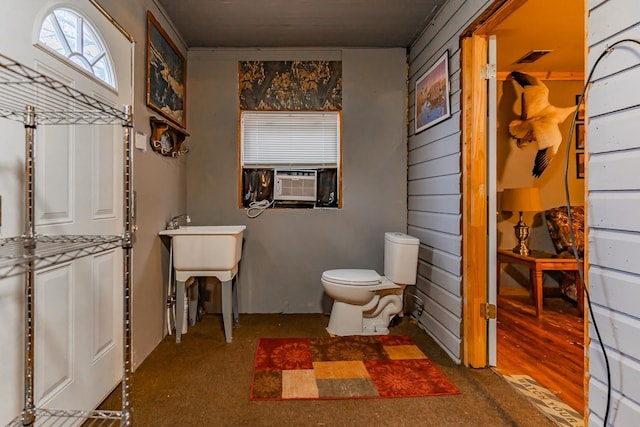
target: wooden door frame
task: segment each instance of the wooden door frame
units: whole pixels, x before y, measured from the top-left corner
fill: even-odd
[[[481,77],[481,69],[487,62],[488,37],[493,28],[526,2],[526,0],[496,0],[461,34],[461,119],[462,139],[461,143],[462,159],[462,262],[463,326],[463,363],[468,367],[481,368],[488,366],[487,318],[480,308],[488,302],[487,282],[488,254],[487,247],[488,217],[487,134],[487,81]]]

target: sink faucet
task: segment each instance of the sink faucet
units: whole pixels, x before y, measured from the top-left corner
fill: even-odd
[[[186,214],[181,214],[170,219],[166,227],[167,230],[174,230],[179,228],[180,227],[179,220],[180,218],[184,217],[187,224],[191,222],[191,218]]]

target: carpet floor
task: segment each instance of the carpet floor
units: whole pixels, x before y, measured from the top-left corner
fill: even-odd
[[[391,328],[391,335],[407,335],[418,347],[459,390],[461,394],[440,396],[391,399],[301,400],[255,401],[250,399],[254,359],[260,338],[328,337],[326,330],[328,316],[317,314],[240,314],[240,325],[233,328],[233,342],[226,345],[220,315],[205,315],[203,321],[190,328],[180,344],[175,344],[175,336],[167,336],[134,372],[131,390],[134,426],[220,426],[224,427],[247,426],[255,427],[270,426],[360,427],[391,426],[398,427],[445,426],[555,426],[549,420],[497,373],[490,369],[472,369],[458,365],[422,330],[408,318]],[[101,405],[102,409],[120,409],[121,392],[118,388]]]

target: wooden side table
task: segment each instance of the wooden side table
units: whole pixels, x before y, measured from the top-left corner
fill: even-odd
[[[578,266],[574,258],[561,258],[549,253],[538,251],[533,251],[527,256],[518,254],[509,249],[499,249],[497,256],[497,292],[500,293],[500,268],[502,263],[515,264],[526,266],[530,271],[530,278],[531,292],[536,310],[536,318],[542,313],[543,305],[543,282],[542,277],[543,271],[567,271],[578,272]],[[579,274],[574,274],[576,281],[577,301],[578,311],[582,316],[584,303],[583,284]]]

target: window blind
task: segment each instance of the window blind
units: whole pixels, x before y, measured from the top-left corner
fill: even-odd
[[[241,117],[242,163],[244,167],[298,165],[324,167],[337,167],[338,163],[340,136],[339,112],[327,112],[307,111],[303,112],[263,111],[243,111]]]

